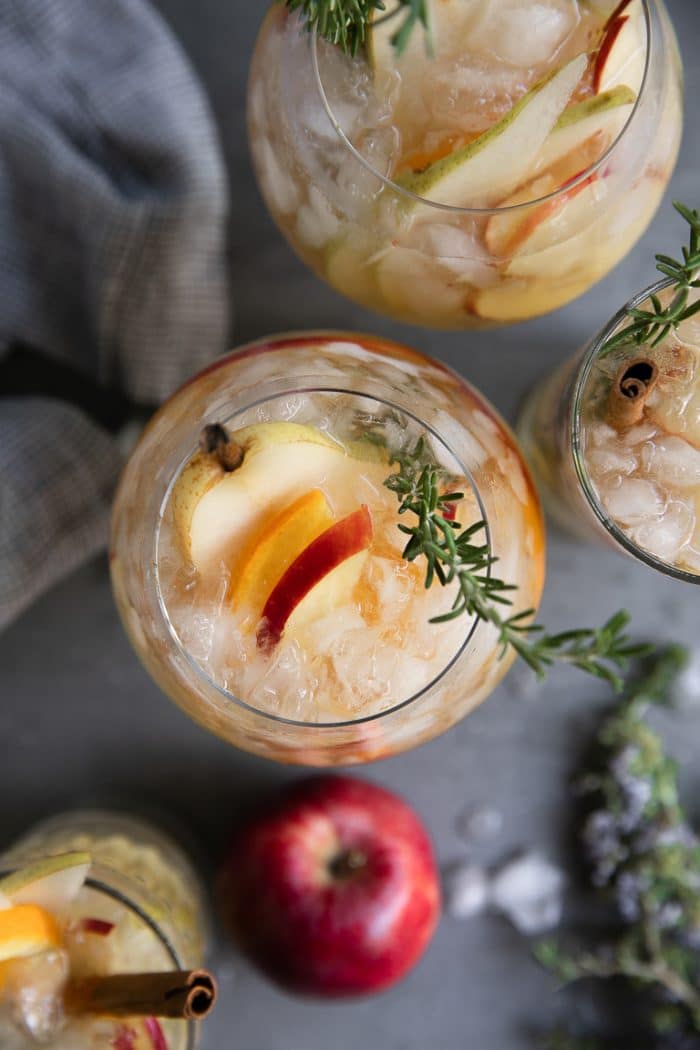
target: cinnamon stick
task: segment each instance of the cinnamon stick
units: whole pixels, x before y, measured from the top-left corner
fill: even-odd
[[[69,981],[64,994],[64,1008],[67,1014],[86,1014],[116,1017],[149,1017],[200,1020],[207,1016],[214,1007],[217,996],[216,982],[212,974],[205,970],[141,974],[123,974],[75,979]]]
[[[641,421],[648,398],[658,382],[659,372],[656,363],[648,358],[638,358],[621,366],[614,380],[608,402],[608,421],[618,429],[633,426]]]

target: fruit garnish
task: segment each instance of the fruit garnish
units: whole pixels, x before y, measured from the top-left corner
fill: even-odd
[[[234,607],[251,610],[258,617],[275,585],[295,559],[310,543],[333,523],[334,517],[325,495],[318,489],[313,489],[302,496],[269,520],[240,557],[241,570],[231,583],[230,599]]]
[[[586,67],[586,55],[579,55],[563,67],[550,74],[519,100],[504,117],[467,146],[431,165],[422,173],[399,176],[395,181],[418,196],[436,203],[467,207],[483,207],[501,200],[526,180],[534,165],[538,154],[565,108]],[[404,206],[413,214],[428,206],[411,200]]]
[[[114,923],[104,920],[96,918],[85,918],[80,921],[80,927],[83,932],[89,933],[101,936],[106,936],[110,934],[115,927]]]
[[[334,586],[331,578],[336,570],[341,570],[350,559],[368,548],[372,538],[372,520],[368,507],[364,504],[360,508],[329,527],[307,546],[289,567],[276,585],[263,608],[262,621],[257,633],[257,643],[261,649],[270,650],[278,643],[290,617],[308,595],[317,587],[330,584],[330,593],[327,601],[323,601],[324,595],[319,596],[318,600],[331,607],[349,591],[349,581],[343,574],[340,586]]]
[[[61,934],[57,923],[52,914],[41,907],[31,904],[20,904],[0,912],[0,961],[26,957],[61,945]]]
[[[333,500],[336,493],[343,499],[357,473],[357,459],[362,457],[362,449],[357,445],[345,448],[316,428],[286,421],[272,421],[251,425],[232,432],[228,440],[243,452],[238,467],[225,471],[214,459],[203,479],[201,451],[195,455],[176,480],[171,497],[174,524],[184,553],[200,573],[220,579],[222,562],[228,568],[234,581],[244,569],[244,560],[271,517],[318,486],[319,479],[324,479],[324,487]],[[376,449],[366,444],[367,458],[363,472],[377,484],[381,484],[383,467],[376,459]]]
[[[91,859],[90,854],[83,852],[73,852],[46,858],[12,873],[0,881],[0,891],[13,905],[22,904],[35,904],[51,912],[60,912],[75,899],[82,888],[90,867]]]
[[[641,0],[622,0],[604,26],[602,39],[598,50],[593,69],[593,88],[596,93],[606,90],[624,81],[638,90],[642,82],[646,59],[646,27],[643,6]]]

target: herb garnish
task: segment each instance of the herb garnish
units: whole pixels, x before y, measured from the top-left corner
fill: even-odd
[[[652,1029],[649,1041],[636,1032],[633,1042],[616,1040],[614,1046],[698,1047],[700,1034],[700,841],[690,826],[679,800],[676,763],[665,753],[662,742],[644,720],[650,706],[667,704],[670,685],[687,662],[687,652],[679,646],[671,646],[648,661],[645,671],[602,724],[597,734],[597,760],[580,782],[580,790],[590,802],[581,837],[592,885],[613,900],[619,932],[588,950],[569,951],[551,939],[539,945],[535,953],[542,964],[566,984],[586,978],[626,978],[638,996],[635,1015]],[[546,1046],[554,1048],[599,1047],[598,1039],[560,1031]]]
[[[648,647],[631,643],[623,631],[630,620],[627,611],[618,612],[600,628],[572,630],[553,635],[546,634],[542,626],[531,622],[535,610],[529,609],[507,617],[502,616],[503,607],[513,604],[507,593],[517,589],[489,572],[498,559],[490,554],[488,544],[475,542],[476,537],[487,529],[483,519],[463,529],[454,518],[454,505],[464,498],[461,492],[441,492],[441,484],[445,479],[444,471],[429,461],[427,443],[422,435],[411,450],[391,453],[391,461],[400,468],[383,482],[399,499],[399,514],[411,513],[418,519],[415,525],[399,524],[398,528],[409,537],[402,555],[410,563],[422,556],[426,562],[425,587],[429,588],[437,580],[443,587],[457,580],[458,591],[450,611],[429,621],[435,623],[451,620],[465,613],[490,623],[497,628],[502,655],[511,646],[541,679],[555,662],[569,664],[609,682],[617,689],[622,688],[622,680],[613,668],[624,668],[630,658],[646,652]]]
[[[601,357],[622,346],[658,345],[684,321],[700,312],[700,300],[688,305],[690,290],[700,288],[700,212],[691,209],[679,202],[674,202],[674,208],[690,226],[689,246],[682,248],[683,262],[662,254],[656,254],[657,271],[673,281],[674,297],[665,309],[657,295],[649,296],[654,310],[630,308],[626,311],[631,322],[606,341],[600,352]]]
[[[376,21],[374,12],[387,10],[383,0],[285,0],[290,10],[300,9],[309,30],[313,30],[326,40],[340,47],[345,54],[352,56],[365,44],[370,23]],[[398,0],[398,7],[386,17],[393,18],[401,12],[402,8],[406,9],[404,19],[391,39],[398,55],[404,52],[415,25],[420,22],[429,35],[427,0]]]

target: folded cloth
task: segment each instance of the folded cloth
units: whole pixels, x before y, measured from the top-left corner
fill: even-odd
[[[80,370],[96,388],[119,391],[134,403],[157,403],[226,346],[229,316],[225,261],[225,230],[228,207],[226,175],[208,106],[191,67],[165,23],[144,0],[3,0],[0,16],[0,627],[20,612],[33,597],[105,543],[108,503],[120,465],[116,441],[83,409],[49,397],[13,396],[7,382],[3,391],[3,358],[20,343]],[[37,391],[47,392],[37,373]]]

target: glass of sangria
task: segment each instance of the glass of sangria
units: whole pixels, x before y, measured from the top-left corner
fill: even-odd
[[[600,538],[650,566],[683,581],[700,583],[700,313],[689,317],[662,334],[660,341],[650,339],[640,344],[618,339],[630,322],[630,311],[668,309],[678,290],[670,277],[636,296],[615,316],[582,354],[542,382],[529,397],[517,426],[523,449],[533,471],[547,511],[562,527],[584,538]],[[700,301],[700,290],[689,290],[688,311]]]
[[[115,502],[111,550],[114,591],[122,619],[135,649],[156,681],[191,717],[236,746],[280,761],[322,765],[359,763],[395,753],[441,733],[479,704],[503,677],[516,652],[504,652],[496,627],[471,615],[448,617],[459,592],[457,582],[426,587],[425,566],[405,559],[400,502],[387,481],[400,463],[431,464],[439,491],[462,494],[445,511],[462,527],[475,526],[473,543],[481,546],[486,576],[497,557],[497,575],[512,585],[512,613],[537,608],[544,577],[543,527],[537,496],[511,432],[480,394],[448,368],[412,350],[378,338],[342,333],[301,333],[265,339],[222,358],[183,387],[154,416],[125,470]]]
[[[170,837],[148,822],[124,814],[99,811],[68,812],[41,822],[0,856],[0,1044],[4,1050],[28,1050],[39,1045],[65,1050],[195,1050],[199,1027],[195,1020],[149,1015],[140,1008],[130,1017],[129,1002],[135,991],[129,988],[127,1002],[113,1002],[102,1009],[74,1009],[78,994],[95,996],[97,986],[112,999],[117,991],[109,979],[126,975],[159,975],[158,981],[202,965],[207,927],[203,888],[187,856]],[[134,988],[143,1001],[154,991],[142,982]]]
[[[515,322],[547,313],[582,294],[621,260],[642,234],[656,211],[675,164],[682,127],[681,67],[674,33],[662,0],[427,0],[430,35],[417,25],[400,56],[392,41],[407,8],[392,4],[369,25],[364,44],[353,57],[315,33],[305,33],[302,16],[275,2],[262,25],[251,68],[248,101],[249,138],[258,182],[270,213],[302,260],[340,292],[368,308],[406,322],[441,328],[472,328]]]

